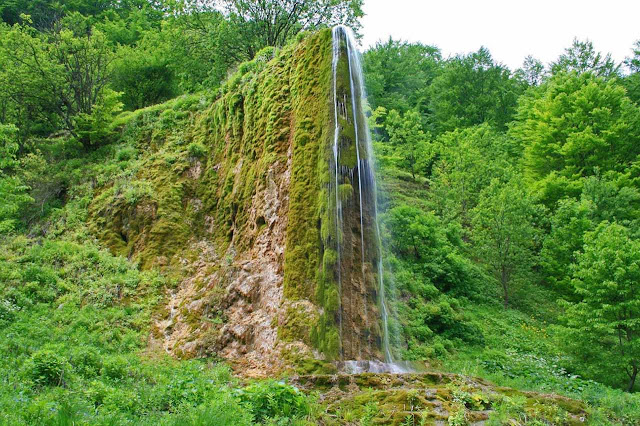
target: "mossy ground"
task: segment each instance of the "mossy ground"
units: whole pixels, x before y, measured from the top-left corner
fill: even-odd
[[[409,374],[385,374],[367,373],[352,375],[313,375],[296,377],[292,381],[308,391],[320,393],[320,399],[326,406],[326,413],[334,419],[336,424],[348,424],[358,418],[365,424],[427,425],[459,422],[454,424],[472,424],[476,422],[486,422],[490,424],[554,424],[573,425],[590,423],[588,410],[584,403],[555,395],[522,392],[514,389],[498,387],[482,379],[435,372]]]

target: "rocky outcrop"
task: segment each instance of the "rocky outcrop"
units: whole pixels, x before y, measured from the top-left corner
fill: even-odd
[[[319,206],[323,202],[320,177],[325,171],[324,147],[329,139],[329,94],[331,78],[331,31],[319,31],[280,51],[265,50],[254,61],[240,66],[214,99],[193,96],[131,114],[122,128],[123,140],[134,139],[139,154],[136,174],[105,184],[90,205],[90,225],[98,239],[113,251],[138,262],[143,269],[156,268],[175,278],[176,287],[169,289],[155,317],[150,344],[178,357],[220,357],[228,360],[242,373],[249,376],[273,374],[305,358],[324,358],[310,337],[323,309],[316,299],[317,274],[321,255]]]
[[[360,419],[367,419],[367,424],[412,425],[436,425],[457,424],[474,425],[495,424],[523,424],[521,423],[579,425],[588,419],[587,407],[582,402],[554,394],[544,394],[533,392],[524,392],[509,388],[497,386],[483,379],[440,372],[424,372],[411,374],[372,373],[351,374],[311,375],[292,377],[292,383],[305,391],[318,393],[319,402],[326,407],[326,413],[332,420],[331,424],[353,424],[350,419],[341,418],[341,412],[350,413]]]

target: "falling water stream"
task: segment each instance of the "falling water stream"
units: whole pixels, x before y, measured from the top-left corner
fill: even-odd
[[[390,344],[389,312],[385,289],[380,230],[378,222],[376,182],[374,168],[374,156],[369,129],[364,109],[366,102],[363,71],[353,32],[345,26],[338,26],[333,29],[333,53],[332,68],[333,72],[334,134],[330,167],[332,181],[329,190],[330,204],[334,204],[335,248],[338,260],[335,275],[340,296],[340,305],[337,319],[341,344],[339,366],[345,372],[405,372],[409,369],[404,364],[394,362]]]

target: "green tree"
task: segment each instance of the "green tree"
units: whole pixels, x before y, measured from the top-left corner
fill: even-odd
[[[430,212],[425,212],[417,208],[402,204],[388,211],[383,217],[384,226],[389,234],[390,249],[399,259],[406,261],[405,270],[410,270],[415,277],[409,283],[404,276],[399,278],[403,283],[410,286],[408,296],[412,293],[419,294],[427,298],[431,293],[434,285],[437,291],[469,294],[473,287],[476,273],[473,264],[460,254],[462,242],[455,227],[445,226],[437,216]]]
[[[247,57],[251,60],[258,51],[268,46],[281,47],[291,38],[301,31],[310,30],[342,24],[348,25],[357,31],[360,27],[359,18],[363,16],[362,7],[362,0],[264,0],[260,1],[246,0],[230,0],[210,1],[188,0],[186,10],[192,10],[212,12],[220,7],[225,10],[229,21],[235,25],[235,30]]]
[[[77,13],[67,17],[56,30],[46,34],[40,33],[28,26],[19,24],[4,30],[0,42],[0,55],[3,59],[4,66],[0,73],[0,84],[6,95],[20,110],[21,124],[27,125],[34,119],[47,125],[40,131],[44,134],[59,129],[65,129],[78,136],[76,119],[80,114],[91,115],[96,105],[103,101],[109,76],[110,65],[113,58],[113,50],[101,32],[92,30],[87,21]]]
[[[516,71],[515,75],[519,78],[523,80],[528,86],[538,86],[543,83],[547,76],[547,72],[542,62],[532,56],[527,56],[524,61],[522,67]]]
[[[540,263],[544,280],[567,296],[571,296],[574,288],[571,284],[571,269],[576,262],[577,256],[584,244],[584,237],[586,233],[593,230],[595,226],[603,221],[613,221],[626,227],[634,234],[638,232],[638,224],[640,209],[640,193],[636,187],[623,179],[614,180],[610,172],[608,176],[592,176],[584,179],[580,199],[569,198],[560,200],[550,219],[550,231],[544,240],[540,255]]]
[[[214,88],[218,87],[227,75],[229,70],[236,64],[253,58],[253,48],[248,50],[239,28],[239,24],[228,19],[219,11],[214,9],[196,10],[189,9],[173,18],[166,20],[160,31],[148,32],[139,46],[160,59],[167,61],[167,66],[176,78],[181,89],[185,91],[195,91]]]
[[[429,113],[429,87],[441,67],[441,54],[438,48],[417,43],[408,43],[394,40],[390,38],[387,42],[379,42],[373,47],[365,52],[363,56],[363,67],[366,74],[366,83],[368,95],[374,109],[380,106],[390,110],[396,110],[403,113],[411,109],[417,109],[423,116]]]
[[[521,99],[515,121],[510,127],[509,135],[525,147],[524,158],[525,172],[535,194],[549,206],[567,195],[577,197],[581,192],[582,183],[581,178],[611,171],[623,172],[636,158],[640,151],[640,112],[626,96],[624,88],[614,80],[606,80],[589,72],[579,74],[575,73],[554,75],[550,80]]]
[[[544,281],[566,295],[572,295],[573,287],[571,283],[571,268],[576,261],[577,255],[584,245],[584,234],[593,229],[594,225],[592,218],[593,205],[586,200],[580,201],[573,199],[564,199],[559,201],[557,208],[550,220],[551,228],[544,240],[540,255],[540,264]]]
[[[392,109],[388,114],[385,121],[385,129],[389,136],[389,142],[393,147],[396,155],[400,160],[398,165],[402,168],[410,172],[414,180],[416,179],[416,174],[426,175],[428,167],[431,163],[431,158],[429,152],[429,135],[423,131],[420,115],[416,110],[409,110],[403,115]]]
[[[489,185],[492,179],[496,178],[502,181],[507,181],[513,172],[513,165],[517,158],[517,150],[509,139],[485,124],[465,129],[461,129],[446,133],[436,139],[433,155],[436,159],[430,183],[430,201],[437,213],[445,222],[456,221],[465,227],[469,227],[470,223],[469,213],[478,203],[482,189]]]
[[[514,284],[530,276],[531,269],[535,262],[534,243],[537,232],[533,223],[535,212],[534,205],[519,181],[513,180],[505,185],[495,178],[481,193],[479,202],[472,212],[472,219],[473,231],[472,237],[475,256],[497,280],[501,287],[504,306],[508,307]]]
[[[0,19],[11,26],[17,23],[27,23],[37,29],[45,31],[53,28],[66,15],[77,13],[99,19],[119,17],[127,17],[140,11],[144,11],[147,16],[157,20],[161,19],[163,10],[167,8],[164,0],[67,0],[63,1],[55,0],[3,0],[0,4]],[[25,21],[21,15],[29,15],[30,19]]]
[[[124,46],[118,52],[118,57],[114,62],[114,66],[110,78],[110,86],[115,90],[122,93],[121,99],[126,110],[134,110],[165,101],[174,97],[180,93],[175,74],[171,68],[171,56],[165,55],[164,48],[134,47]]]
[[[12,125],[4,125],[0,124],[0,199],[2,199],[2,203],[0,203],[0,235],[14,230],[19,219],[18,214],[23,206],[32,201],[28,194],[28,188],[16,174],[18,163],[16,159],[16,154],[18,150],[17,135],[17,128]]]
[[[579,74],[588,72],[601,77],[608,77],[619,76],[620,65],[616,64],[609,53],[603,56],[601,52],[596,52],[594,47],[591,41],[582,41],[574,39],[572,46],[564,50],[566,51],[555,61],[551,65],[551,72],[554,74],[571,72],[575,72]]]
[[[629,71],[629,75],[625,77],[622,82],[627,90],[627,93],[630,99],[637,104],[640,104],[640,40],[637,40],[632,49],[633,53],[631,57],[626,58],[625,63]]]
[[[640,241],[630,238],[628,230],[624,227],[615,223],[603,222],[592,232],[586,234],[584,249],[578,256],[577,263],[573,270],[573,282],[576,294],[581,300],[576,303],[566,303],[566,321],[575,335],[574,348],[579,356],[588,361],[591,369],[600,370],[601,374],[615,375],[624,372],[627,376],[627,390],[632,392],[640,365],[640,293],[637,286],[640,281]]]
[[[481,124],[486,122],[499,129],[505,129],[507,123],[511,121],[516,108],[517,97],[522,93],[523,85],[518,78],[512,78],[510,71],[505,67],[494,62],[488,50],[484,47],[470,55],[454,57],[446,62],[440,74],[434,79],[431,89],[430,109],[433,113],[434,128],[439,132]]]

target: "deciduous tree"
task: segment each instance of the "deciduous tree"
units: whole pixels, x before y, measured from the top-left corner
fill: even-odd
[[[569,195],[576,197],[581,193],[581,178],[611,171],[623,172],[635,159],[640,152],[640,111],[626,95],[624,88],[612,79],[607,80],[590,72],[579,73],[557,74],[547,82],[521,99],[515,121],[510,128],[509,135],[525,147],[524,160],[526,175],[538,197],[550,206],[562,197]]]
[[[534,213],[534,206],[520,182],[513,180],[505,185],[495,178],[488,187],[482,191],[479,202],[472,212],[473,235],[472,237],[475,254],[478,260],[486,266],[500,284],[505,308],[508,307],[514,284],[519,280],[528,278],[535,259],[533,250],[536,231],[533,223]]]
[[[616,375],[624,371],[627,377],[626,387],[628,391],[633,390],[640,366],[640,293],[637,286],[640,281],[640,241],[631,238],[626,228],[615,223],[603,222],[592,232],[586,234],[584,249],[578,256],[577,263],[573,270],[573,284],[580,301],[576,303],[566,303],[566,317],[569,326],[574,332],[576,339],[572,342],[578,356],[587,358],[591,368]]]

